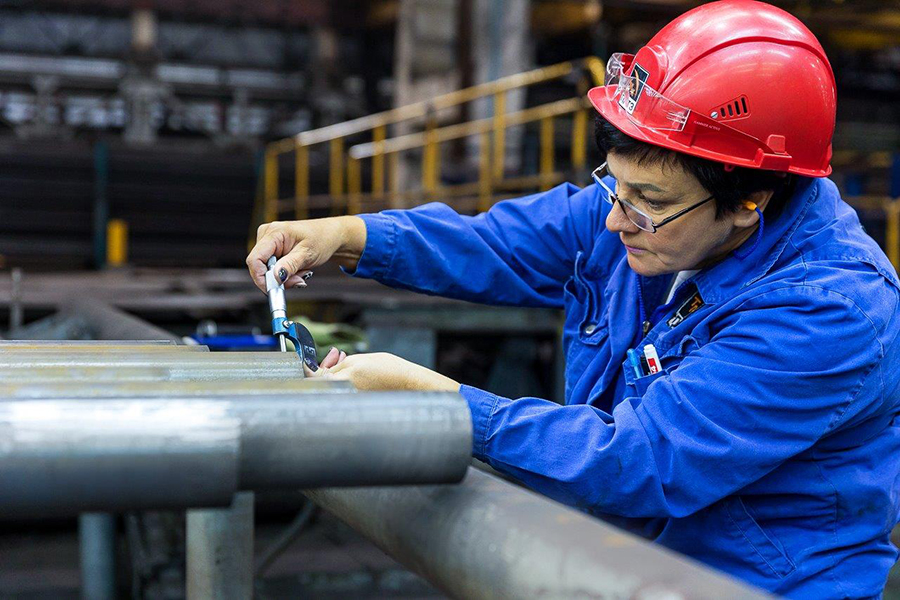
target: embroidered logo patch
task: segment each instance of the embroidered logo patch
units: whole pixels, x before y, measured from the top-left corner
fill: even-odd
[[[619,105],[629,114],[633,114],[639,100],[644,89],[645,83],[649,76],[649,72],[638,64],[635,64],[631,76],[624,77],[620,86],[625,85],[624,91],[620,91]]]
[[[699,291],[695,291],[693,295],[686,299],[680,306],[672,317],[666,322],[670,328],[674,328],[685,320],[688,316],[701,308],[705,303],[700,295]]]

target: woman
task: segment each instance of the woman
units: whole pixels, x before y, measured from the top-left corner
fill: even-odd
[[[390,286],[484,303],[565,308],[566,406],[537,398],[504,399],[386,354],[325,358],[323,376],[350,378],[361,389],[459,390],[471,406],[474,456],[546,495],[587,511],[765,589],[794,598],[878,598],[898,551],[888,540],[900,508],[900,424],[898,414],[898,277],[828,178],[835,113],[834,76],[820,44],[800,22],[777,8],[747,0],[726,0],[691,10],[665,27],[635,56],[613,56],[605,85],[588,94],[599,114],[595,138],[606,162],[593,173],[596,184],[582,190],[567,184],[537,195],[500,203],[476,217],[460,216],[442,203],[372,215],[264,225],[247,265],[261,287],[267,256],[281,256],[276,268],[289,286],[300,282],[299,273],[333,259],[357,277],[372,277]]]

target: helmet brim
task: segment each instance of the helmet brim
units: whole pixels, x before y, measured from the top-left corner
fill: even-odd
[[[593,87],[588,92],[588,98],[595,110],[603,116],[607,121],[624,134],[636,140],[666,149],[729,165],[759,169],[759,165],[751,161],[728,156],[691,146],[687,146],[673,141],[666,135],[638,125],[630,120],[622,107],[613,99],[608,96],[606,86]],[[787,172],[805,176],[818,177],[828,176],[832,171],[830,164],[826,170],[810,170],[793,167],[789,168]]]

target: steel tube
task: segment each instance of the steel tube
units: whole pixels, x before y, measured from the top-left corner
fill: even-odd
[[[81,366],[63,367],[50,367],[37,370],[0,368],[0,383],[63,382],[73,381],[105,383],[170,381],[213,381],[256,380],[270,378],[274,380],[285,380],[302,377],[302,371],[297,367],[286,365],[260,366],[251,365],[232,368],[208,368],[200,369],[175,365],[163,367],[85,367]]]
[[[309,498],[353,527],[398,561],[419,574],[451,597],[470,599],[533,598],[588,598],[756,599],[769,597],[703,566],[586,515],[470,467],[463,482],[454,486],[422,486],[402,488],[318,489],[304,492]]]
[[[389,393],[360,393],[322,397],[311,395],[297,397],[290,401],[254,401],[256,407],[247,403],[234,405],[242,424],[241,441],[240,482],[243,489],[259,490],[286,486],[292,488],[312,487],[459,481],[464,474],[471,454],[471,420],[466,403],[455,393],[393,392]]]
[[[200,345],[157,345],[144,343],[125,345],[103,341],[102,343],[45,345],[21,344],[10,346],[4,342],[0,342],[0,356],[9,357],[21,356],[26,359],[31,355],[38,355],[47,353],[52,351],[61,354],[94,354],[119,355],[129,352],[141,354],[155,353],[159,355],[163,354],[178,355],[188,352],[193,353],[209,353],[209,347]]]
[[[46,367],[167,367],[175,365],[197,369],[214,368],[231,368],[249,365],[266,366],[293,366],[302,373],[301,363],[296,353],[254,352],[161,352],[157,350],[146,352],[127,350],[104,352],[67,353],[63,351],[37,351],[21,353],[9,352],[0,352],[0,370],[17,369],[31,369],[36,370]]]
[[[82,382],[177,381],[204,381],[252,379],[268,379],[275,381],[302,379],[304,375],[299,357],[293,353],[209,353],[195,352],[166,354],[157,352],[112,354],[85,353],[81,354],[69,354],[58,352],[36,352],[27,354],[7,355],[0,353],[0,383],[36,383],[77,381]]]
[[[71,301],[64,310],[60,311],[61,316],[71,315],[81,319],[88,328],[95,339],[112,340],[170,340],[177,344],[182,341],[179,337],[165,330],[150,324],[129,314],[105,304],[95,298],[81,298]]]
[[[27,400],[0,403],[0,514],[13,517],[90,511],[226,505],[236,489],[240,423],[227,412],[227,405],[213,401],[83,401]]]
[[[314,378],[278,380],[265,378],[252,380],[218,381],[118,381],[105,383],[93,381],[61,381],[41,383],[24,382],[14,383],[0,383],[0,402],[18,399],[44,399],[155,398],[189,398],[244,395],[253,396],[305,393],[316,394],[352,393],[354,389],[349,382]]]
[[[212,399],[109,399],[11,400],[0,402],[0,515],[18,516],[159,508],[226,506],[238,490],[279,489],[341,485],[436,483],[458,481],[465,472],[471,446],[471,425],[467,405],[457,393],[399,393],[289,394],[279,393],[273,397],[229,396]]]
[[[74,347],[119,346],[131,347],[138,346],[164,347],[170,349],[181,348],[171,339],[149,340],[117,340],[113,341],[105,340],[47,340],[17,339],[5,339],[0,341],[0,349],[15,349],[32,347],[45,350],[52,349],[66,349]]]

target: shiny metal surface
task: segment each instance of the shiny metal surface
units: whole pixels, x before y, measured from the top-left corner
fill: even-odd
[[[471,453],[471,420],[466,402],[457,393],[419,392],[361,392],[353,394],[321,396],[313,395],[283,396],[276,400],[255,400],[234,405],[234,414],[239,415],[242,424],[239,480],[243,489],[259,490],[276,487],[345,486],[371,485],[380,482],[391,484],[459,481],[464,475]]]
[[[270,379],[274,381],[285,381],[293,379],[299,379],[304,376],[297,355],[291,354],[281,355],[291,359],[283,362],[257,362],[249,364],[226,363],[217,365],[211,364],[201,366],[181,363],[150,366],[118,366],[112,363],[101,366],[68,365],[44,366],[30,369],[28,364],[21,364],[16,367],[0,366],[0,384],[15,383],[91,382],[106,383],[170,381],[183,382],[191,381],[206,382],[214,382]]]
[[[323,395],[299,393],[264,396],[226,396],[221,398],[8,400],[0,403],[0,513],[9,516],[159,508],[227,506],[238,490],[288,489],[315,486],[457,482],[465,472],[471,446],[471,425],[467,405],[457,393],[351,393]]]
[[[72,353],[56,350],[21,352],[0,352],[0,369],[32,369],[36,370],[46,367],[76,366],[81,367],[164,367],[175,365],[200,369],[209,368],[228,368],[248,365],[265,366],[300,366],[299,358],[293,354],[284,355],[274,352],[185,352],[179,351],[161,352],[157,350],[144,352],[128,349],[119,351]]]
[[[213,401],[83,401],[27,400],[0,403],[0,513],[10,517],[91,511],[198,506],[220,506],[228,503],[237,486],[240,422],[228,413],[226,404]]]
[[[198,381],[194,380],[178,381],[165,380],[153,381],[67,381],[0,383],[0,401],[30,398],[34,399],[133,398],[188,398],[245,395],[249,396],[289,394],[300,393],[322,395],[355,392],[353,386],[348,381],[325,380],[314,378],[281,380],[266,378],[253,379]]]
[[[724,575],[579,512],[471,467],[460,485],[306,490],[305,494],[322,507],[336,515],[411,570],[418,573],[450,597],[468,599],[567,598],[652,599],[681,600],[759,599],[769,597]]]
[[[140,343],[122,345],[118,343],[74,343],[36,344],[22,339],[22,343],[10,344],[6,341],[0,341],[0,356],[13,356],[23,354],[45,353],[51,351],[67,354],[120,354],[124,352],[181,354],[187,352],[198,352],[209,353],[209,347],[200,345],[171,345]]]

